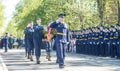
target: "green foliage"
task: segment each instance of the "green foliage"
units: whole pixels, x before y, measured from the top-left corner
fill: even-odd
[[[32,20],[35,23],[36,18],[40,17],[42,19],[42,23],[43,25],[47,25],[48,21],[53,20],[54,22],[57,18],[58,14],[62,13],[66,13],[67,15],[65,19],[66,23],[68,24],[70,29],[73,30],[78,30],[84,28],[86,28],[94,26],[100,26],[101,24],[105,24],[103,25],[108,26],[112,24],[116,24],[118,20],[118,14],[117,7],[118,9],[117,1],[119,0],[22,0],[17,4],[16,8],[16,12],[14,14],[13,20],[15,20],[16,26],[17,27],[15,27],[17,31],[23,31],[25,28],[28,22]]]
[[[4,11],[3,13],[4,6],[0,3],[0,31],[2,26],[3,26],[4,20],[4,14],[3,16]]]
[[[14,36],[17,36],[16,28],[17,29],[15,22],[12,20],[8,25],[6,31],[7,32],[10,34],[14,34]]]

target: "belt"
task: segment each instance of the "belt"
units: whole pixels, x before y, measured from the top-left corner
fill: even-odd
[[[94,38],[96,40],[99,38]]]
[[[118,39],[118,37],[113,37],[116,39]]]
[[[88,39],[83,39],[86,40]]]
[[[114,39],[112,38],[110,37],[110,39]]]
[[[66,34],[58,32],[57,34],[59,35],[66,36]]]
[[[92,38],[87,38],[90,39]]]
[[[108,40],[108,38],[104,38],[104,40]]]
[[[104,38],[101,36],[99,36],[99,38]]]

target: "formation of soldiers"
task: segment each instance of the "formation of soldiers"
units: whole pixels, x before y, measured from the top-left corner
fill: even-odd
[[[64,68],[65,64],[64,66],[65,53],[65,49],[67,45],[68,44],[70,39],[69,36],[69,30],[67,25],[64,21],[64,17],[67,15],[64,14],[60,14],[59,13],[58,18],[56,21],[49,23],[48,30],[47,28],[47,32],[45,35],[44,32],[45,30],[41,23],[41,19],[39,18],[37,18],[36,23],[37,24],[33,24],[32,20],[30,23],[29,23],[24,31],[25,35],[25,47],[26,55],[30,61],[33,61],[33,56],[35,52],[36,60],[36,64],[40,64],[41,50],[44,47],[46,50],[47,54],[46,58],[50,61],[51,61],[50,56],[51,58],[50,54],[51,50],[51,40],[47,39],[49,38],[53,35],[51,34],[53,29],[57,30],[56,31],[55,37],[54,38],[56,50],[57,60],[56,58],[56,63],[60,64],[59,65],[59,68]]]
[[[6,51],[7,53],[8,49],[16,48],[14,46],[15,43],[19,44],[17,46],[17,48],[22,47],[24,47],[23,40],[23,39],[13,37],[10,33],[10,36],[9,33],[5,33],[5,36],[2,36],[0,39],[0,47],[1,49],[5,49],[5,53]]]
[[[96,27],[89,28],[75,31],[73,31],[72,37],[76,39],[76,51],[77,53],[90,55],[101,56],[107,57],[118,58],[120,59],[120,24],[116,24],[115,26],[105,27],[104,26]]]

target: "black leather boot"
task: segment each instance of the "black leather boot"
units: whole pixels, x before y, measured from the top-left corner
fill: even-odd
[[[36,57],[36,64],[40,64],[39,58],[41,57],[37,56]]]

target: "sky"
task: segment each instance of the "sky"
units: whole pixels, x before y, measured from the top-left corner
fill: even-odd
[[[2,0],[2,4],[3,4],[5,8],[4,11],[5,20],[5,24],[3,25],[2,32],[4,32],[8,24],[12,17],[15,10],[15,8],[16,4],[21,0]]]

